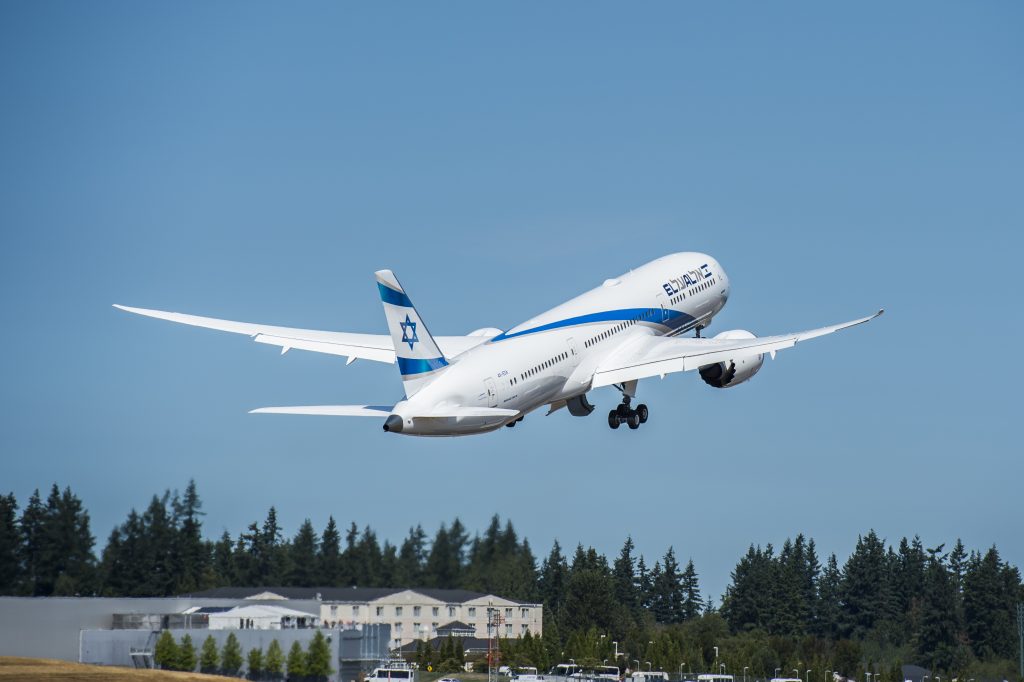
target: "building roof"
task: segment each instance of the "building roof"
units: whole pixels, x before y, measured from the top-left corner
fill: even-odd
[[[479,652],[488,650],[489,640],[481,638],[471,637],[460,638],[463,645],[464,652],[469,653]],[[419,645],[422,640],[414,640],[401,647],[399,651],[404,655],[415,654]],[[447,637],[436,637],[425,641],[435,650],[439,650],[443,643],[446,641]]]
[[[258,587],[221,587],[190,594],[191,597],[242,599],[257,598],[272,599],[271,594],[287,599],[297,599],[318,600],[330,602],[345,602],[366,603],[406,591],[410,591],[446,603],[463,603],[492,595],[485,593],[459,589],[417,588],[373,588],[351,587],[273,587],[262,586]],[[532,603],[500,597],[514,603],[523,604]]]
[[[475,627],[460,621],[453,621],[437,628],[437,632],[439,633],[451,631],[475,631]]]
[[[251,618],[270,617],[316,618],[319,618],[318,614],[313,614],[306,612],[274,605],[253,604],[235,607],[220,614],[226,617],[247,617]]]

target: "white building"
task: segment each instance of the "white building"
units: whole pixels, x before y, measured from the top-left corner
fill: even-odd
[[[500,619],[497,635],[507,638],[523,636],[527,631],[536,636],[543,634],[543,608],[541,604],[507,599],[497,595],[461,590],[421,588],[329,588],[260,587],[256,588],[216,588],[195,596],[249,599],[263,601],[278,599],[317,599],[320,603],[320,620],[325,625],[357,626],[371,624],[387,624],[391,626],[391,637],[396,648],[418,639],[426,640],[438,636],[438,629],[456,621],[473,630],[473,636],[484,639],[496,633],[488,633],[489,613],[495,613]]]
[[[212,630],[236,629],[274,630],[318,627],[321,619],[315,614],[275,605],[253,604],[228,608],[212,607],[189,609],[183,613],[190,614],[205,614],[208,619],[208,628]]]

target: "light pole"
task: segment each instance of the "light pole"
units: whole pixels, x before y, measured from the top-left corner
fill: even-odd
[[[683,678],[683,668],[685,664],[686,663],[681,663],[679,667],[679,677],[681,681]]]
[[[828,682],[829,675],[833,672],[830,670],[826,670],[825,673],[825,682]]]
[[[811,671],[813,670],[809,669],[806,671],[805,678],[805,682],[809,682],[809,675]]]
[[[617,641],[613,641],[614,649],[614,653],[616,661],[620,654],[619,655],[618,648],[618,643]]]
[[[781,671],[781,668],[776,668],[775,671],[775,678],[778,678]]]
[[[636,666],[634,670],[639,671],[640,667],[640,663],[639,659],[632,659],[636,664]]]
[[[719,664],[719,670],[720,674],[724,674],[726,667],[727,666],[723,663]]]
[[[747,671],[749,667],[750,666],[744,666],[743,671],[743,682],[747,682]]]
[[[648,667],[648,671],[651,672],[652,670],[652,665],[651,661],[645,661],[646,664],[647,662]]]
[[[793,669],[794,674],[795,672],[795,676],[798,680],[799,678],[799,670],[797,669]],[[867,681],[870,682],[870,680]]]

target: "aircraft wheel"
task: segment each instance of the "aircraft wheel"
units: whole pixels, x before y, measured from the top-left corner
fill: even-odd
[[[609,412],[608,419],[608,423],[611,429],[617,429],[620,423],[619,418],[618,412],[614,409]]]
[[[630,429],[634,430],[639,428],[641,423],[640,417],[637,411],[631,411],[627,419],[627,423]]]
[[[644,404],[637,405],[637,413],[639,417],[641,425],[648,421],[649,413],[648,407]]]
[[[623,403],[618,405],[616,409],[618,416],[624,419],[628,417],[630,411],[629,406]]]
[[[511,428],[515,426],[518,421],[518,420],[504,424],[506,425],[504,426]]]

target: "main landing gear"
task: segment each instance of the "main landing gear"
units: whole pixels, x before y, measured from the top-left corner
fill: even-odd
[[[624,394],[621,404],[609,412],[608,421],[610,428],[617,429],[621,423],[625,423],[633,430],[638,429],[640,425],[647,422],[649,415],[648,407],[644,404],[639,404],[635,410],[630,408],[631,397]]]

